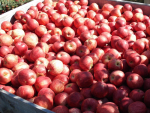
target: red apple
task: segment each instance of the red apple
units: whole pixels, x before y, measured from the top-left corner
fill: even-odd
[[[86,71],[83,71],[79,72],[76,78],[76,82],[79,87],[82,88],[86,88],[92,85],[93,83],[93,77],[91,73]]]
[[[128,96],[127,92],[126,91],[122,89],[120,89],[116,90],[113,94],[113,100],[116,105],[120,105],[121,101],[123,98]]]
[[[138,89],[134,89],[130,92],[129,97],[134,101],[143,101],[144,93],[142,90]]]
[[[63,62],[59,60],[53,60],[49,62],[47,69],[48,69],[48,73],[49,73],[54,76],[55,76],[59,74],[63,71]]]
[[[143,78],[138,74],[134,73],[130,74],[127,78],[127,81],[126,81],[129,88],[133,89],[137,89],[142,87],[144,82]]]
[[[67,98],[67,104],[71,107],[77,107],[77,108],[81,106],[81,104],[84,99],[83,95],[82,95],[78,92],[72,92]]]
[[[30,69],[25,69],[21,70],[18,74],[18,80],[21,85],[31,85],[35,84],[36,80],[36,75],[34,71]]]
[[[25,85],[21,86],[17,89],[16,94],[16,95],[21,97],[25,99],[29,99],[33,97],[35,95],[35,91],[33,87],[33,86],[28,85]]]
[[[56,113],[57,113],[61,111],[63,113],[69,113],[69,109],[65,106],[63,105],[59,105],[55,107],[51,110]]]
[[[90,98],[85,99],[82,103],[81,108],[82,113],[83,112],[86,111],[89,111],[96,112],[98,104],[98,101],[96,99]]]
[[[111,102],[107,102],[102,105],[98,105],[96,113],[97,112],[98,113],[119,113],[119,111],[118,107],[115,103]],[[107,111],[108,112],[106,112],[106,111]]]
[[[98,69],[100,68],[96,69],[98,70],[94,69],[94,74],[95,80],[102,82],[108,82],[109,78],[107,77],[109,77],[109,73],[107,69],[106,68],[102,68]],[[95,66],[96,66],[96,65],[95,64]],[[98,66],[98,65],[97,64],[97,66]],[[94,66],[94,68],[95,68],[95,67]]]
[[[91,86],[91,92],[94,97],[99,98],[104,98],[108,93],[108,87],[106,83],[102,82],[98,82],[94,84]]]
[[[127,113],[128,111],[128,107],[132,102],[133,104],[133,100],[131,98],[125,97],[121,100],[119,107],[122,113]]]
[[[136,112],[141,113],[146,113],[147,109],[145,104],[143,102],[137,101],[132,103],[128,106],[128,112],[133,113],[138,113]]]
[[[68,83],[65,87],[64,92],[69,93],[67,94],[71,94],[73,92],[79,92],[80,91],[78,85],[75,83]]]
[[[50,87],[54,92],[56,94],[60,93],[64,91],[64,87],[65,87],[63,82],[61,80],[57,79],[56,79],[54,80],[53,80],[50,86]]]
[[[57,106],[60,105],[66,105],[67,101],[68,94],[65,92],[64,92],[57,94],[54,98],[54,102]]]

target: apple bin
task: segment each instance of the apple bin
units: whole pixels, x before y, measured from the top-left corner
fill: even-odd
[[[51,111],[28,101],[20,97],[10,93],[0,88],[0,113],[53,113],[53,111]],[[141,3],[125,1],[123,0],[89,0],[89,5],[93,3],[97,3],[99,5],[100,9],[103,5],[108,3],[113,5],[113,6],[117,5],[121,4],[119,5],[131,4],[134,10],[136,8],[140,8],[143,10],[143,14],[146,15],[150,15],[150,11],[148,11],[150,8],[150,4]],[[9,21],[13,23],[15,21],[15,17],[14,16],[15,12],[19,10],[23,10],[25,13],[30,7],[31,6],[37,6],[35,5],[39,2],[45,1],[43,0],[34,0],[30,2],[1,15],[0,16],[0,26],[3,21]],[[86,87],[90,87],[94,82],[89,80],[88,84],[80,84],[85,81],[83,81],[78,78],[78,84],[77,84],[81,89]],[[34,52],[30,53],[31,54],[33,58],[32,58],[31,62],[33,61],[35,62],[36,57],[33,55],[43,49],[39,49],[32,47],[36,45],[28,45],[29,48],[33,50],[34,48]],[[92,54],[89,55],[89,56],[83,56],[77,55],[80,56],[79,59],[81,58],[84,62],[88,60],[89,65],[92,62],[94,65],[94,61],[92,57],[91,59],[90,55],[92,56]],[[84,75],[84,71],[86,71],[86,76],[87,74],[90,79],[90,76],[93,80],[92,75],[89,71],[91,67],[84,67],[84,64],[81,64],[82,70],[84,70],[82,74]],[[60,60],[57,60],[59,63],[58,67],[63,67],[62,69],[57,70],[58,75],[59,74],[62,74],[58,72],[59,71],[61,70],[62,73],[65,63],[66,67],[67,67],[68,62],[64,60],[60,62]],[[99,95],[93,93],[93,97],[94,96],[98,98],[102,98],[107,95],[100,92],[98,92]],[[118,87],[118,86],[122,85],[123,81],[122,83],[123,80],[120,80],[120,84],[118,81],[117,83],[113,81],[110,80],[112,84],[113,84]],[[96,83],[92,86],[91,90],[94,92],[96,92],[97,91],[93,88],[102,85],[100,84],[96,84]],[[20,76],[17,78],[21,85],[23,84],[24,85],[25,84],[23,80],[22,82],[22,78],[19,78]],[[80,41],[81,39],[84,43],[87,39],[80,37]],[[66,35],[66,37],[64,36],[69,41],[71,36]],[[11,65],[2,64],[9,68],[12,68]],[[117,42],[118,50],[119,51],[123,52],[121,51],[123,50],[119,49],[120,46]],[[147,76],[143,74],[139,78],[143,80],[142,77],[143,77]],[[64,29],[64,31],[70,31],[70,33],[72,29]],[[101,73],[99,71],[95,71],[98,73],[94,73],[94,75],[99,74]],[[33,41],[38,43],[38,37]],[[125,75],[122,71],[119,73],[123,74],[119,76],[125,76]],[[142,86],[139,81],[139,87],[137,85],[137,89],[140,87]],[[17,73],[23,72],[22,75],[25,73],[29,73],[26,71],[24,72],[21,71]],[[116,99],[115,104],[118,105],[119,105],[119,103]],[[51,75],[55,75],[56,73],[52,72],[51,71]],[[50,43],[53,42],[54,42],[51,37]],[[69,53],[70,53],[73,51],[65,50]],[[38,44],[39,48],[44,45],[42,45]],[[119,56],[118,54],[117,58],[121,57],[118,51]],[[89,35],[87,31],[84,35]],[[124,93],[121,89],[119,93]],[[59,20],[58,20],[57,24],[60,25]],[[79,95],[77,92],[73,95]],[[137,103],[135,103],[134,103],[132,107],[135,105],[135,107]],[[106,74],[110,73],[105,70]],[[103,45],[99,44],[98,46],[100,47]],[[33,88],[32,88],[34,93],[34,90],[38,90]],[[139,102],[138,104],[141,104],[141,106],[144,105]],[[38,36],[40,37],[43,36],[39,34]],[[62,51],[61,55],[65,54]],[[107,84],[103,84],[102,82],[103,87]],[[100,88],[103,90],[105,88],[99,87]],[[78,32],[81,34],[82,30]],[[129,75],[135,76],[136,75],[132,74]],[[123,100],[121,101],[126,101],[126,98]],[[97,78],[94,76],[96,79],[100,79],[101,78]],[[134,57],[138,54],[134,54],[136,55],[131,57]],[[52,66],[55,63],[51,63]],[[131,65],[130,67],[136,67]],[[113,74],[110,74],[110,76],[113,76]],[[15,69],[13,68],[12,70],[14,71]],[[115,71],[116,73],[120,71]],[[131,89],[134,89],[134,87],[132,88],[131,86]],[[55,1],[59,1],[57,0],[52,0]],[[102,35],[101,38],[104,38]],[[113,70],[113,67],[110,68]],[[88,26],[89,28],[92,26]],[[53,51],[57,51],[59,50],[55,50]],[[29,68],[32,68],[30,67],[26,66]],[[33,85],[34,84],[30,83],[28,84],[32,84]],[[56,90],[56,94],[58,93]],[[113,95],[109,95],[110,97]],[[60,39],[63,40],[63,39],[64,38]],[[94,41],[96,39],[95,37]],[[64,46],[63,44],[62,48]],[[46,51],[45,49],[44,53]],[[22,60],[21,57],[20,60]],[[54,67],[53,71],[55,69]],[[36,75],[38,73],[34,74]],[[124,88],[124,86],[121,87]],[[100,112],[98,111],[97,111],[98,113]],[[97,31],[100,32],[102,31]],[[7,53],[7,48],[6,51]],[[13,50],[16,51],[18,50]],[[147,83],[149,82],[148,80]],[[117,95],[118,91],[116,94]],[[36,67],[35,70],[36,71]]]

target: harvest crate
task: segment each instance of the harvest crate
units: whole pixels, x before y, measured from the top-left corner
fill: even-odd
[[[44,108],[34,104],[15,95],[9,93],[4,90],[0,89],[0,113],[53,113],[52,111],[45,109]],[[150,3],[150,0],[145,0],[145,3],[132,2],[128,1],[118,0],[89,0],[89,4],[94,3],[92,2],[98,3],[101,8],[104,4],[109,3],[113,5],[119,4],[123,5],[127,3],[132,5],[134,9],[135,8],[139,8],[138,7],[142,9],[146,15],[150,15],[150,12],[148,11],[146,11],[150,9],[150,4],[146,4],[146,3]],[[44,0],[34,0],[24,5],[7,12],[1,15],[0,16],[0,26],[3,21],[9,21],[13,22],[14,20],[13,14],[14,15],[16,11],[20,10],[27,11],[27,10],[30,6],[35,5],[39,2],[41,2]],[[54,1],[59,1],[57,0],[56,0]]]

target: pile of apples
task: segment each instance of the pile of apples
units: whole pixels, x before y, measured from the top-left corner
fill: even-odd
[[[2,22],[0,32],[0,88],[45,108],[58,113],[138,113],[150,113],[150,66],[149,62],[150,58],[150,17],[144,14],[141,8],[135,8],[134,10],[130,4],[118,5],[104,4],[101,8],[97,3],[93,3],[88,6],[88,0],[73,1],[59,0],[57,3],[50,0],[44,0],[43,2],[39,2],[36,6],[32,6],[25,12],[20,10],[16,12],[14,16],[16,20],[13,24],[7,21]]]

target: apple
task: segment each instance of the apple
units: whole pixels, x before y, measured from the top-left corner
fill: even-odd
[[[56,94],[60,93],[64,91],[64,87],[65,87],[63,82],[61,80],[57,79],[53,80],[50,86],[50,90],[51,88],[54,92]]]
[[[3,62],[3,66],[7,68],[13,68],[18,62],[18,56],[13,54],[8,54],[4,57]]]
[[[80,91],[78,85],[75,83],[67,83],[69,84],[65,85],[64,92],[69,93],[67,94],[71,94],[73,92],[79,92]]]
[[[129,97],[134,101],[143,101],[144,93],[142,90],[138,89],[134,89],[130,92]]]
[[[133,68],[138,65],[140,64],[141,60],[141,58],[139,54],[135,52],[136,53],[132,53],[128,55],[127,54],[126,60],[129,66]]]
[[[94,76],[95,80],[102,82],[108,82],[109,78],[108,79],[109,75],[109,71],[105,68],[101,68],[99,69],[100,68],[96,69],[98,70],[94,69]]]
[[[126,81],[129,88],[133,89],[137,89],[142,87],[144,82],[143,78],[138,74],[134,73],[132,73],[127,77],[127,81]]]
[[[96,99],[90,98],[85,99],[82,103],[81,108],[82,113],[83,112],[88,111],[96,112],[98,104],[98,101]]]
[[[39,96],[43,95],[48,94],[52,96],[53,99],[55,95],[55,93],[49,88],[43,88],[38,92],[38,96]]]
[[[67,98],[67,104],[71,107],[77,107],[77,108],[81,106],[81,104],[84,99],[83,95],[82,95],[78,92],[72,92]]]
[[[132,20],[133,14],[131,11],[124,11],[123,16],[127,21],[128,21]]]
[[[132,103],[134,102],[131,98],[125,97],[121,100],[119,107],[122,113],[127,113],[128,111],[128,106]]]
[[[149,100],[148,96],[150,92],[150,89],[146,90],[146,91],[144,95],[144,101],[145,105],[149,108],[150,98]]]
[[[75,83],[78,75],[80,71],[81,73],[81,70],[79,69],[74,69],[74,71],[73,69],[69,75],[69,78],[72,83]]]
[[[124,72],[119,70],[116,70],[112,72],[109,77],[110,83],[114,84],[115,86],[119,86],[123,84],[125,80],[125,76]]]
[[[62,30],[62,34],[65,38],[66,40],[70,40],[75,37],[75,33],[73,29],[70,27],[64,27]]]
[[[127,92],[126,91],[122,89],[120,89],[116,90],[113,94],[113,100],[116,105],[120,105],[121,101],[123,98],[128,96]]]
[[[63,113],[69,113],[69,109],[65,106],[63,105],[59,105],[55,107],[51,110],[56,113],[56,112],[60,112],[61,111]]]
[[[2,89],[10,93],[15,94],[15,89],[13,87],[9,86],[4,86]]]
[[[23,85],[19,87],[16,92],[16,95],[22,97],[20,98],[28,99],[32,98],[35,94],[35,90],[34,90],[33,86],[27,85]]]
[[[144,64],[140,64],[134,67],[133,72],[138,74],[142,77],[144,78],[148,76],[148,69],[146,65]]]
[[[48,88],[51,83],[52,83],[50,78],[45,76],[39,76],[39,78],[38,76],[34,85],[37,92],[38,90],[38,92],[43,88]]]
[[[76,55],[78,55],[80,57],[84,56],[90,53],[89,49],[84,45],[79,46],[76,50]]]
[[[97,110],[96,112],[99,113],[119,113],[119,111],[118,107],[115,103],[111,102],[107,102],[102,105],[98,105]]]
[[[83,25],[84,25],[84,21],[85,21],[83,17],[79,17],[75,19],[74,22],[74,26],[77,28]]]
[[[64,92],[57,94],[54,98],[54,102],[57,106],[60,105],[64,105],[64,107],[67,103],[67,98],[69,95],[65,92]]]
[[[40,25],[45,25],[49,23],[49,18],[47,14],[48,13],[40,12],[37,17],[36,19]]]
[[[109,43],[109,41],[107,37],[103,35],[99,35],[96,39],[97,43],[97,46],[101,48],[105,46]]]
[[[39,57],[34,63],[34,65],[44,65],[46,68],[49,62],[47,59],[43,57]]]
[[[38,96],[35,98],[33,103],[43,107],[50,110],[53,108],[53,99],[51,95],[49,94],[43,94],[45,95]]]
[[[70,108],[69,111],[69,113],[81,113],[81,110],[78,108]]]
[[[128,107],[128,112],[135,113],[137,112],[142,113],[146,113],[147,109],[145,104],[144,103],[140,101],[138,101],[131,103]]]
[[[7,46],[1,46],[0,49],[0,55],[1,57],[5,57],[6,55],[10,53],[9,47]]]
[[[31,18],[31,16],[30,15],[25,13],[25,14],[22,15],[20,20],[22,24],[26,24],[28,20],[29,21]]]
[[[98,98],[102,98],[106,97],[106,96],[108,93],[108,87],[106,83],[102,82],[98,82],[94,84],[91,86],[91,92],[94,97]]]
[[[79,72],[76,78],[76,82],[79,87],[82,88],[86,88],[92,85],[93,83],[93,77],[91,73],[86,71],[83,71]]]
[[[23,56],[23,54],[24,56],[27,50],[28,50],[28,46],[24,43],[23,42],[19,42],[15,44],[14,50],[15,54]]]
[[[92,50],[91,53],[96,53],[96,54],[98,57],[100,61],[101,59],[104,54],[104,50],[100,48],[96,48]]]
[[[11,36],[6,34],[2,34],[4,35],[0,35],[0,46],[11,46],[13,42],[13,40]]]
[[[77,44],[72,40],[67,40],[69,41],[66,41],[64,45],[64,49],[66,52],[72,54],[70,53],[75,53],[75,52],[77,48]]]
[[[89,56],[85,56],[81,57],[81,58],[79,62],[79,65],[82,70],[86,71],[90,70],[93,66],[93,59]]]
[[[108,63],[108,69],[113,70],[122,70],[123,68],[123,64],[122,60],[116,58],[112,58]]]
[[[48,71],[48,73],[49,73],[54,76],[56,76],[62,72],[63,70],[63,62],[59,60],[54,60],[50,61],[47,67]]]
[[[77,28],[77,33],[80,37],[81,33],[82,33],[86,31],[88,31],[88,27],[84,25],[82,25]]]
[[[20,20],[22,15],[24,14],[24,11],[20,10],[19,10],[17,11],[16,11],[14,15],[15,19]]]
[[[18,74],[18,80],[21,85],[31,85],[35,84],[36,80],[37,77],[35,72],[33,70],[29,69],[25,69],[21,70]]]
[[[23,41],[28,47],[29,48],[33,49],[37,44],[38,42],[38,38],[36,34],[31,32],[28,32],[28,34],[27,32],[23,38]]]
[[[3,21],[1,24],[1,29],[5,31],[6,32],[10,31],[12,28],[12,24],[8,21]]]
[[[95,65],[99,60],[99,59],[96,53],[90,53],[86,56],[90,56],[93,60],[93,65]]]
[[[60,73],[65,75],[68,76],[69,76],[70,72],[69,65],[65,65],[64,63],[63,67],[63,71]]]
[[[70,63],[70,56],[67,52],[61,51],[57,53],[56,58],[57,59],[63,62],[63,64],[67,64],[66,65]]]
[[[119,39],[115,44],[116,49],[120,52],[122,52],[126,51],[129,47],[129,45],[127,41],[123,39]]]
[[[29,69],[29,65],[27,63],[23,62],[18,62],[17,65],[16,63],[12,69],[14,71],[20,70],[23,69]]]
[[[91,89],[89,88],[82,88],[81,93],[83,95],[85,99],[88,98],[92,98]]]
[[[107,83],[108,89],[108,93],[106,97],[109,99],[112,99],[113,98],[113,94],[117,89],[118,88],[114,85],[109,83]]]
[[[34,33],[35,31],[35,34],[39,37],[41,37],[45,34],[47,34],[47,30],[45,26],[44,25],[40,25],[36,27]]]
[[[111,53],[105,53],[102,57],[101,61],[102,59],[102,63],[103,63],[108,66],[109,61],[113,58],[116,57]]]
[[[12,30],[17,29],[23,29],[23,25],[20,23],[14,23],[12,26]],[[1,30],[1,32],[0,35],[2,32]]]

